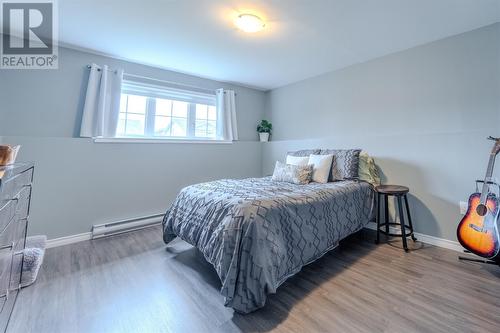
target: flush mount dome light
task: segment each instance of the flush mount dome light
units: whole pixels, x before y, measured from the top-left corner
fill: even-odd
[[[242,14],[240,15],[239,15],[235,22],[237,27],[243,31],[249,33],[254,33],[259,31],[263,29],[265,26],[264,22],[257,16],[252,14]]]

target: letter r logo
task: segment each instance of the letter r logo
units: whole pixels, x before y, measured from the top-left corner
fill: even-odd
[[[2,3],[2,12],[3,54],[39,54],[51,54],[53,46],[53,4],[49,2],[35,2],[31,3],[25,2],[12,2],[6,1]]]

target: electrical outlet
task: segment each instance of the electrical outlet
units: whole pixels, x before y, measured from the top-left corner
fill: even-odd
[[[468,203],[463,201],[461,201],[459,202],[460,208],[460,214],[465,215],[467,211],[468,207]]]

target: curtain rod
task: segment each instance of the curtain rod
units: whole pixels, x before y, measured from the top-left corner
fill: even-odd
[[[209,92],[212,94],[215,92],[215,89],[210,89],[192,85],[171,81],[160,79],[153,78],[145,76],[127,73],[124,73],[124,76],[126,76],[143,79],[160,82],[183,87],[192,88]],[[114,73],[118,73],[116,72],[118,71],[109,69],[109,71],[113,72]],[[87,68],[89,69],[93,66],[87,64]],[[96,70],[100,71],[103,69],[99,68]]]

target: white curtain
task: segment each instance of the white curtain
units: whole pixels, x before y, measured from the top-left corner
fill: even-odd
[[[89,78],[83,112],[80,137],[115,137],[119,113],[122,81],[123,77],[123,69],[112,71],[105,65],[100,67],[95,64],[91,64]]]
[[[218,89],[216,92],[216,97],[217,119],[223,120],[217,122],[217,136],[220,138],[231,141],[238,140],[235,99],[235,92],[231,90]]]

